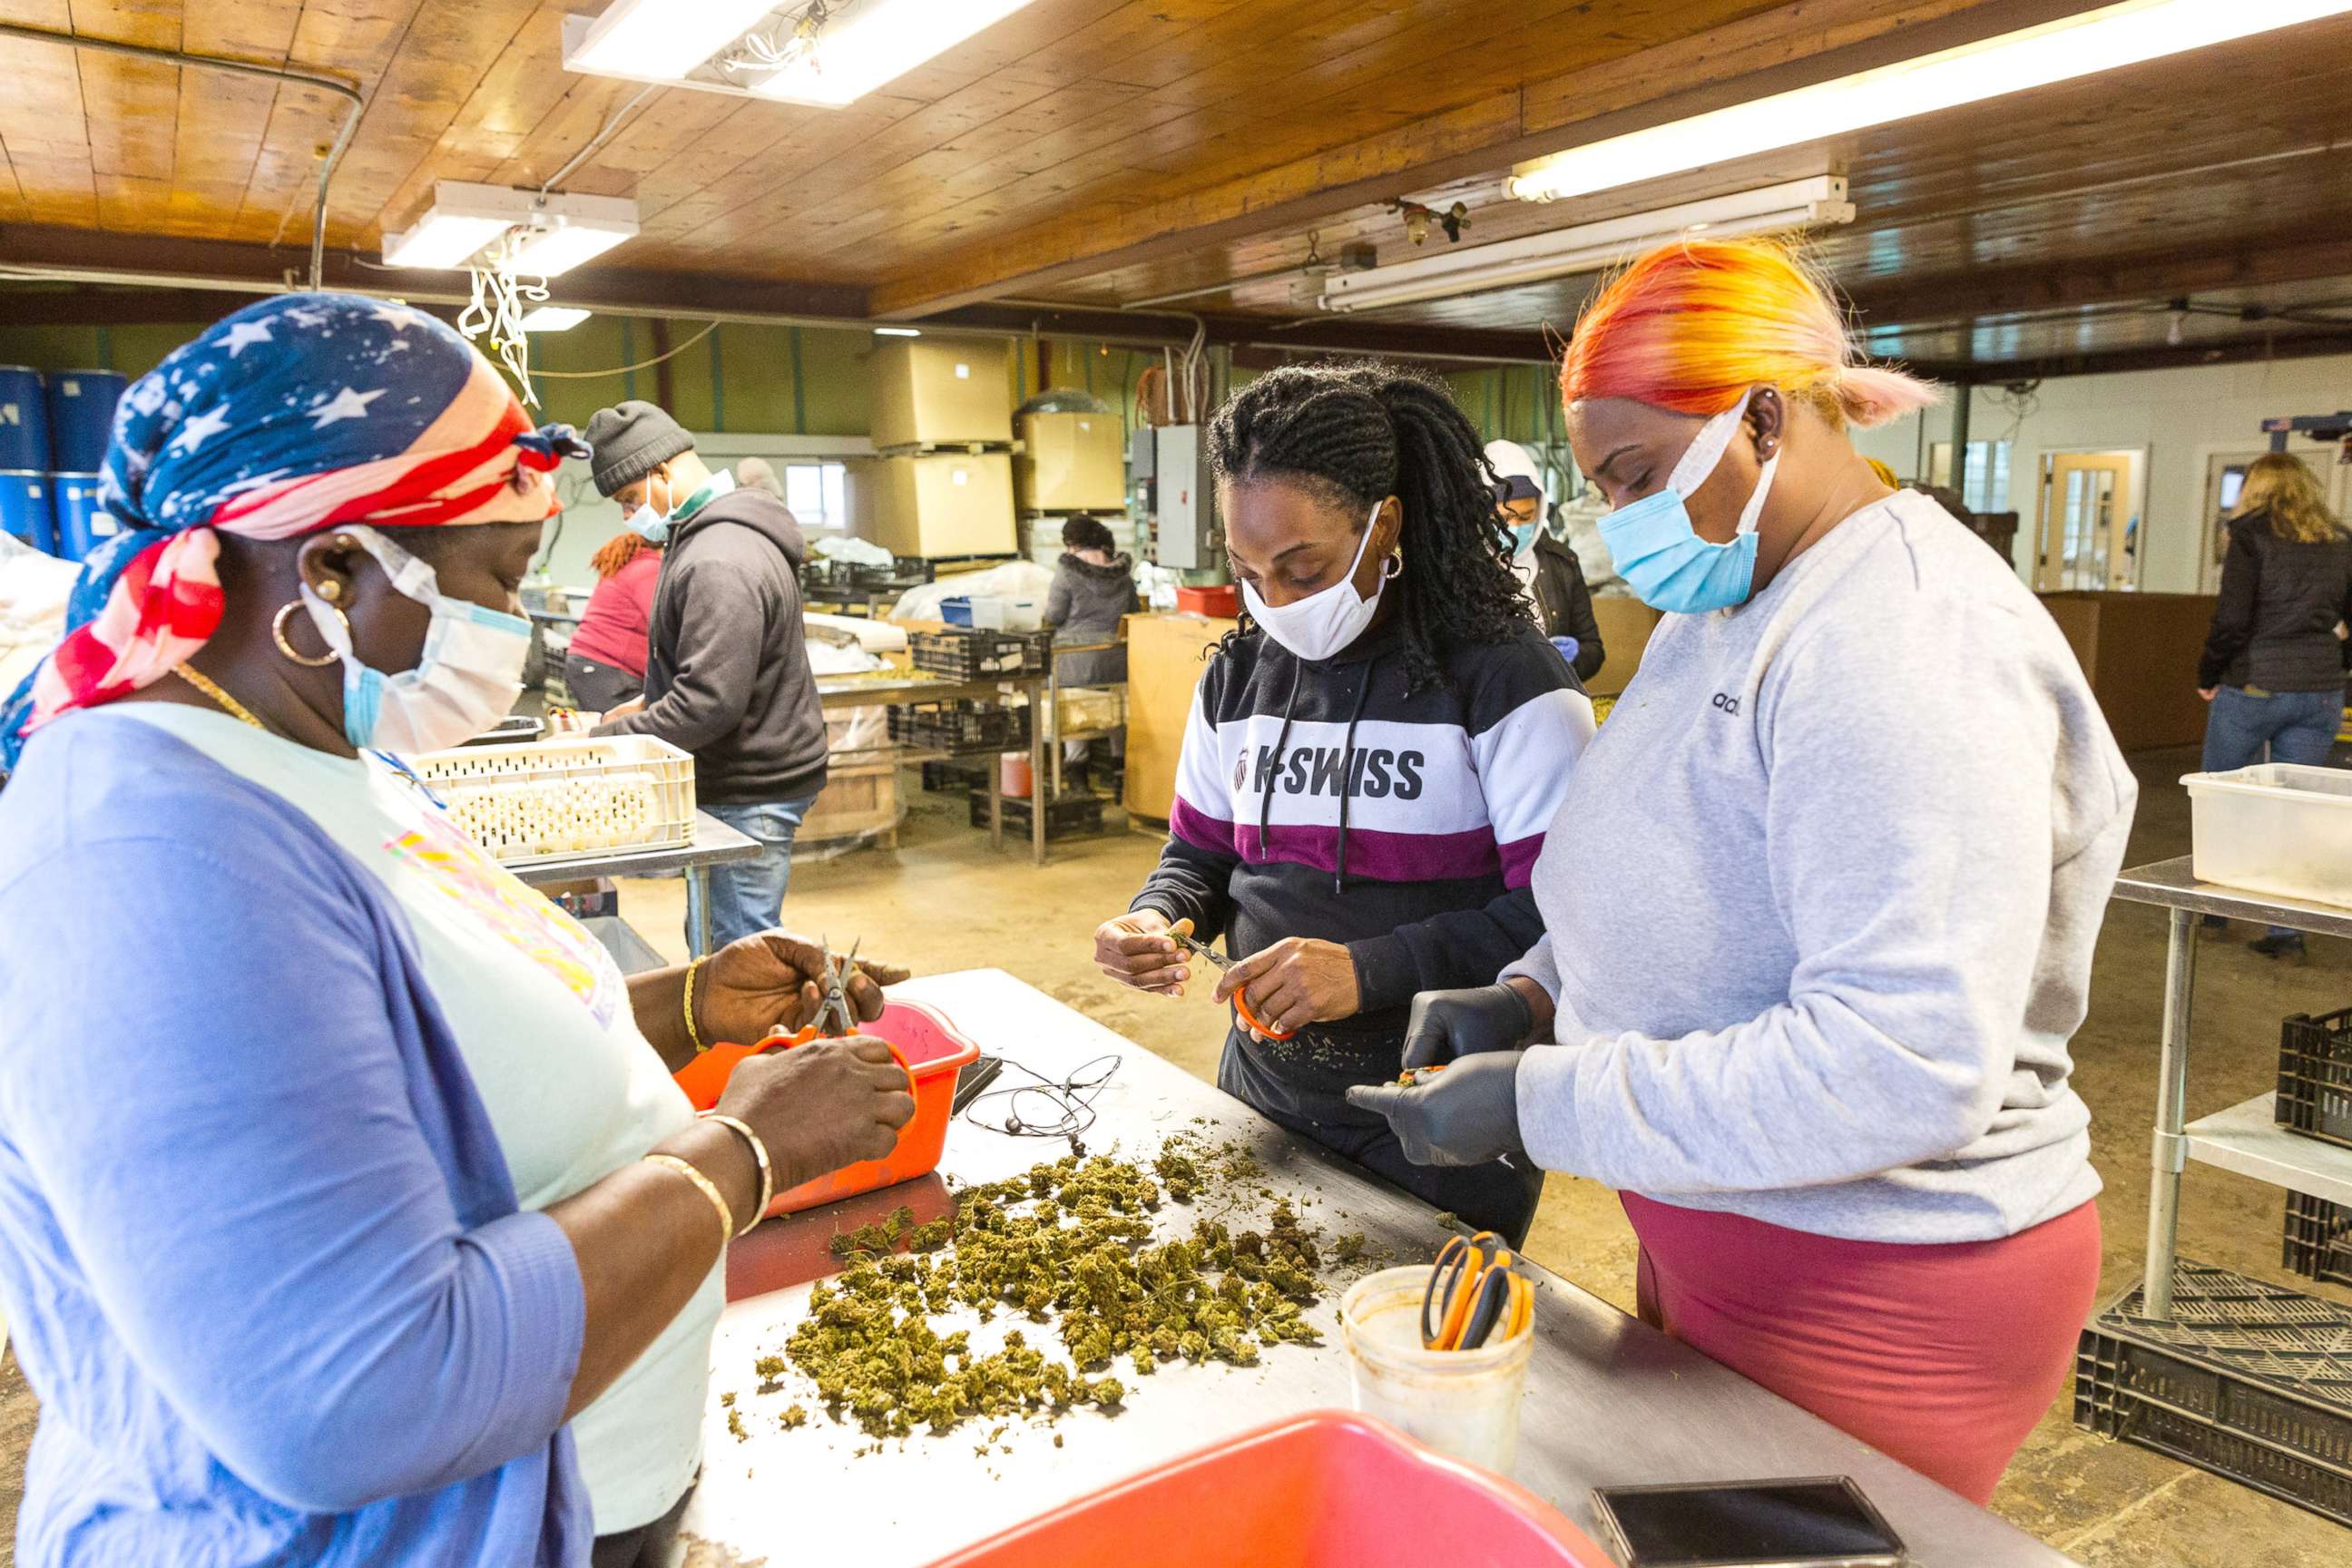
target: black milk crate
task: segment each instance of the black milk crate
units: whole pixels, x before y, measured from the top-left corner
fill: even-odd
[[[2298,1275],[2352,1288],[2352,1206],[2291,1191],[2286,1195],[2283,1246],[2283,1266]]]
[[[1024,633],[954,628],[942,632],[918,632],[908,635],[912,661],[917,670],[964,680],[1044,673],[1047,668],[1054,637],[1050,631]]]
[[[2296,1015],[2283,1021],[2279,1075],[2273,1118],[2279,1127],[2352,1148],[2352,1008],[2320,1016]]]
[[[1046,837],[1048,842],[1066,837],[1100,834],[1103,826],[1103,800],[1089,794],[1069,794],[1054,800],[1047,808]],[[1005,796],[1003,800],[1004,831],[1018,837],[1028,837],[1032,832],[1034,800],[1024,797]],[[972,826],[984,829],[990,826],[990,803],[985,787],[971,792],[971,819]]]
[[[924,763],[921,766],[921,788],[929,793],[963,793],[974,787],[985,788],[985,772],[993,763],[939,761]]]
[[[2146,1317],[2137,1286],[2086,1326],[2078,1343],[2074,1418],[2077,1426],[2163,1453],[2347,1524],[2352,1524],[2352,1310],[2203,1264],[2177,1260],[2172,1318],[2160,1321]]]
[[[820,557],[808,561],[801,570],[803,584],[815,588],[872,588],[894,586],[910,587],[933,581],[935,569],[932,563],[920,557],[898,556],[889,566]]]
[[[887,732],[890,742],[923,749],[955,750],[990,749],[1013,750],[1026,748],[1030,741],[1028,710],[967,701],[892,705],[887,713]]]

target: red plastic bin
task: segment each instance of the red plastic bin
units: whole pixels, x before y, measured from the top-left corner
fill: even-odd
[[[1175,591],[1178,610],[1221,617],[1232,617],[1239,615],[1240,604],[1238,589],[1233,584],[1210,587],[1180,587]]]
[[[1276,1422],[1124,1480],[935,1563],[933,1568],[1612,1568],[1612,1561],[1564,1515],[1507,1479],[1436,1454],[1383,1423],[1354,1413],[1325,1410]]]
[[[881,1160],[859,1163],[780,1193],[766,1211],[772,1215],[806,1209],[926,1175],[935,1169],[942,1154],[958,1077],[980,1054],[978,1046],[937,1011],[921,1003],[889,999],[877,1021],[859,1026],[862,1034],[887,1040],[899,1048],[912,1076],[916,1110],[912,1120],[901,1130],[892,1152]],[[674,1076],[698,1110],[714,1108],[737,1064],[755,1052],[752,1047],[716,1044]]]

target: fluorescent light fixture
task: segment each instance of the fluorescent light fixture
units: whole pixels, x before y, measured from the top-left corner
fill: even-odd
[[[512,259],[516,273],[549,278],[559,276],[592,259],[633,237],[635,226],[625,231],[582,225],[562,224],[533,233],[520,245]]]
[[[834,9],[808,52],[757,86],[760,96],[818,107],[837,107],[847,104],[967,39],[1026,5],[1030,0],[853,0]]]
[[[430,211],[410,229],[385,238],[383,248],[383,265],[399,268],[453,268],[460,265],[509,226],[502,218],[467,217]]]
[[[1320,304],[1327,310],[1344,312],[1416,303],[1503,289],[1601,269],[1654,245],[1694,233],[1727,238],[1853,220],[1843,176],[1820,175],[1745,192],[1614,218],[1504,242],[1456,249],[1370,270],[1336,273],[1324,278]]]
[[[550,305],[541,305],[524,314],[520,324],[525,332],[568,331],[588,319],[592,312],[587,309]]]
[[[922,336],[920,329],[902,326],[877,326],[872,329],[875,335],[913,338]]]
[[[513,271],[552,278],[574,268],[638,234],[638,205],[627,198],[540,193],[500,186],[447,181],[436,183],[432,208],[408,231],[386,238],[383,259],[388,266],[457,268],[514,236]]]
[[[563,66],[572,71],[651,80],[681,79],[713,56],[732,46],[740,36],[776,8],[774,0],[614,0],[588,27],[577,47],[565,48]]]
[[[2066,18],[1580,146],[1517,166],[1509,184],[1513,196],[1538,201],[1590,194],[2132,65],[2350,11],[2352,0],[2130,0]]]

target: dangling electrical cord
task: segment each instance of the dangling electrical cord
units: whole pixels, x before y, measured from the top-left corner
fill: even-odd
[[[1050,1079],[1008,1058],[1000,1058],[1003,1066],[1034,1081],[985,1091],[975,1098],[963,1112],[966,1121],[978,1127],[1009,1136],[1069,1140],[1074,1152],[1083,1154],[1082,1135],[1093,1127],[1096,1118],[1094,1102],[1116,1073],[1123,1059],[1116,1053],[1107,1053],[1083,1062],[1062,1079]],[[1004,1101],[1000,1120],[990,1121],[980,1114],[982,1106],[995,1100]]]

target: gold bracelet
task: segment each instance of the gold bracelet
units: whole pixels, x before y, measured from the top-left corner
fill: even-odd
[[[711,1202],[721,1222],[721,1251],[734,1237],[736,1230],[734,1215],[724,1195],[711,1179],[687,1160],[675,1155],[664,1153],[650,1153],[642,1157],[641,1163],[650,1163],[677,1172],[694,1184]]]
[[[696,975],[707,958],[694,958],[687,967],[683,995],[683,1013],[685,1028],[689,1044],[696,1055],[700,1055],[709,1048],[699,1037],[694,1015],[694,994]]]
[[[764,1218],[774,1194],[774,1174],[769,1153],[763,1142],[748,1124],[734,1117],[712,1110],[699,1112],[700,1119],[727,1128],[735,1133],[747,1144],[756,1162],[760,1178],[759,1195],[751,1219],[738,1235],[747,1234]]]

